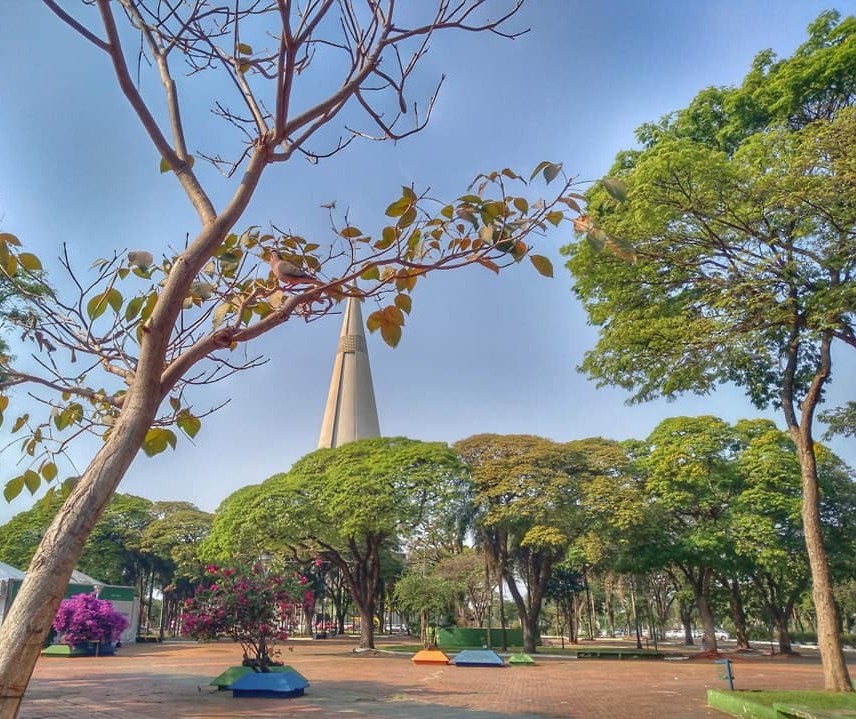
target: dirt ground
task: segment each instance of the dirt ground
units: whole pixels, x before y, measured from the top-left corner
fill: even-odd
[[[238,698],[208,685],[210,680],[230,666],[240,664],[240,647],[231,643],[172,642],[125,646],[113,657],[42,657],[37,665],[20,714],[23,719],[88,718],[140,719],[246,717],[311,717],[317,719],[347,715],[356,719],[499,719],[503,717],[634,718],[678,719],[725,716],[705,706],[707,688],[727,688],[711,659],[698,658],[681,661],[651,661],[604,659],[560,659],[536,655],[536,666],[466,667],[414,664],[408,655],[355,653],[353,639],[292,641],[282,658],[311,682],[304,696],[290,699]],[[771,657],[759,654],[735,657],[734,669],[737,689],[822,689],[822,673],[817,655],[809,652],[798,658]]]

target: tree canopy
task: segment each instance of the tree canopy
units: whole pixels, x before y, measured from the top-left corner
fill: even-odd
[[[244,559],[257,559],[260,553],[279,553],[298,561],[314,557],[335,565],[344,577],[361,617],[361,645],[372,647],[375,592],[381,573],[381,555],[383,548],[398,548],[402,542],[419,535],[422,529],[436,523],[436,517],[444,514],[457,502],[465,467],[443,443],[425,443],[403,438],[380,438],[356,441],[333,449],[320,449],[299,460],[287,473],[272,476],[260,485],[243,489],[224,502],[222,515],[216,518],[208,544],[220,559],[229,554]]]
[[[581,368],[600,383],[632,389],[635,402],[688,391],[706,393],[725,381],[742,386],[756,406],[780,408],[798,450],[803,479],[803,517],[821,627],[821,646],[828,688],[852,690],[837,638],[837,620],[821,533],[816,463],[812,433],[816,409],[831,378],[833,342],[856,349],[856,164],[856,92],[856,19],[829,12],[820,16],[809,28],[809,38],[789,59],[777,60],[769,51],[760,53],[740,87],[703,89],[686,108],[639,129],[640,148],[619,153],[609,178],[587,193],[589,215],[598,226],[632,246],[633,263],[597,253],[604,240],[597,230],[565,248],[575,290],[600,334],[595,348],[587,353]]]

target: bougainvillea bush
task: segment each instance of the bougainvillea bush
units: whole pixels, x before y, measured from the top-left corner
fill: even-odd
[[[227,636],[242,644],[244,665],[260,671],[268,671],[269,667],[276,664],[275,643],[287,639],[287,628],[294,620],[295,613],[305,599],[307,579],[297,575],[288,576],[265,570],[259,563],[251,567],[227,567],[207,566],[205,575],[194,596],[186,601],[182,618],[184,633],[195,639],[209,640]]]
[[[73,646],[84,646],[92,642],[113,642],[119,640],[122,632],[128,627],[128,620],[115,610],[109,601],[100,599],[94,594],[78,594],[61,602],[52,627],[61,634],[63,642]]]

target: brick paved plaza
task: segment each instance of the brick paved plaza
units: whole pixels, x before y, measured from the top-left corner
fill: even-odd
[[[407,655],[353,653],[353,640],[295,641],[284,659],[312,682],[305,696],[293,699],[232,698],[231,692],[214,690],[207,682],[226,668],[240,663],[240,647],[231,643],[198,644],[183,642],[124,646],[115,657],[40,658],[21,712],[22,719],[96,718],[139,719],[246,717],[329,717],[431,719],[498,719],[502,717],[633,718],[679,719],[726,716],[705,707],[706,689],[726,687],[710,660],[666,661],[555,659],[536,657],[538,665],[489,668],[413,664]],[[799,658],[739,657],[735,662],[737,688],[822,688],[821,668],[816,655],[809,653]]]

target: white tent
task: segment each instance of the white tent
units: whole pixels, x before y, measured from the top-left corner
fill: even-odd
[[[11,604],[14,596],[12,585],[14,583],[19,585],[24,577],[24,572],[3,562],[0,562],[0,625],[6,615]]]

